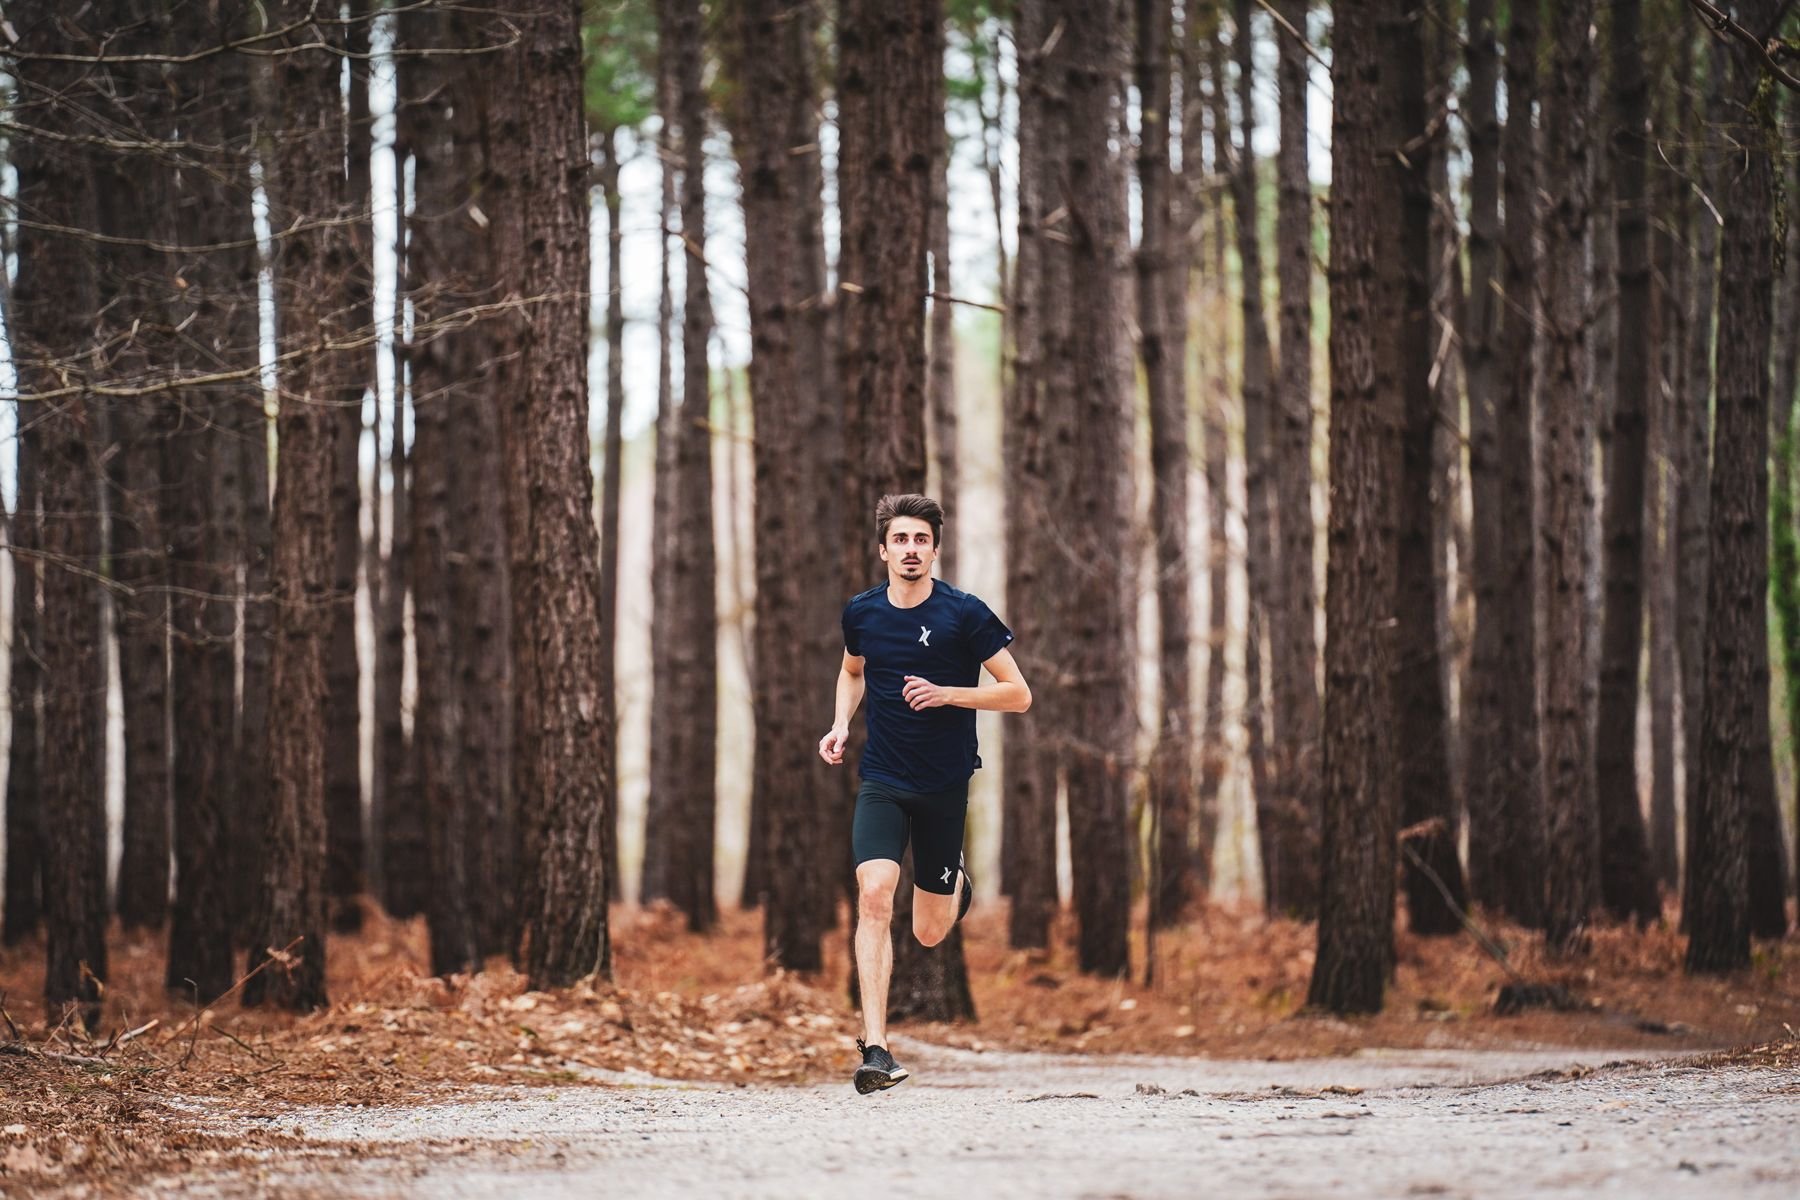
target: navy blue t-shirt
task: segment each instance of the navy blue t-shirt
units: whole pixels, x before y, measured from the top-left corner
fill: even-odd
[[[975,710],[949,705],[914,711],[902,697],[905,675],[917,676],[939,686],[972,687],[980,683],[981,664],[1011,642],[1014,635],[980,598],[937,580],[925,602],[907,609],[891,604],[886,583],[852,597],[841,618],[847,653],[864,659],[868,739],[859,774],[915,792],[936,792],[963,785],[979,766]]]

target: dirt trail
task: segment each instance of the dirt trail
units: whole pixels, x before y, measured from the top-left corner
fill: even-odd
[[[860,1098],[849,1087],[735,1088],[616,1076],[605,1086],[485,1090],[456,1103],[374,1109],[294,1109],[278,1122],[301,1131],[317,1150],[182,1184],[184,1194],[217,1197],[504,1197],[509,1200],[595,1197],[837,1197],[880,1178],[884,1194],[997,1197],[1385,1196],[1666,1195],[1794,1196],[1800,1190],[1800,1078],[1790,1071],[1648,1063],[1605,1065],[1623,1055],[1567,1050],[1534,1052],[1394,1051],[1284,1063],[963,1052],[898,1039],[895,1049],[915,1077],[891,1092]]]

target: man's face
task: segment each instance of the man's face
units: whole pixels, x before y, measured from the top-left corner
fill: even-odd
[[[930,524],[921,518],[907,517],[896,517],[889,524],[885,540],[880,547],[881,559],[887,564],[891,575],[907,582],[915,581],[928,576],[938,554]]]

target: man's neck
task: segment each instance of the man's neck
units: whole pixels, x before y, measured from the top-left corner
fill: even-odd
[[[932,577],[926,574],[917,580],[907,580],[891,574],[888,586],[888,598],[891,604],[898,608],[911,608],[923,603],[929,598],[934,586]]]

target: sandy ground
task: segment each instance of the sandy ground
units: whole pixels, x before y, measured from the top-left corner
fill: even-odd
[[[1734,1067],[1708,1069],[1589,1051],[1388,1051],[1284,1063],[966,1052],[897,1039],[895,1049],[915,1077],[889,1092],[861,1098],[845,1084],[799,1088],[721,1087],[617,1075],[596,1086],[470,1091],[461,1102],[386,1108],[291,1109],[274,1120],[307,1138],[308,1148],[224,1172],[145,1181],[145,1190],[209,1197],[503,1197],[514,1200],[590,1197],[833,1197],[868,1188],[911,1196],[1031,1197],[1675,1195],[1792,1196],[1800,1193],[1800,1072]],[[211,1127],[242,1118],[196,1106]]]

